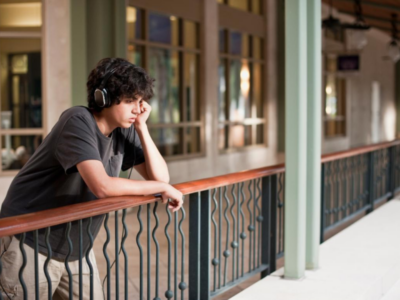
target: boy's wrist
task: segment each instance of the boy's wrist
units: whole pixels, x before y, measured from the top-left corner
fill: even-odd
[[[135,124],[135,128],[138,133],[140,133],[144,131],[148,130],[147,124],[145,123],[143,124]]]

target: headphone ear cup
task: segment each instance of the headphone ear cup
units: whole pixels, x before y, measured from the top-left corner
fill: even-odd
[[[105,96],[107,95],[104,95],[104,90],[96,89],[94,93],[94,97],[96,105],[99,107],[105,107],[106,101]]]
[[[111,99],[110,101],[109,96],[106,89],[104,88],[103,87],[102,92],[104,100],[104,106],[105,108],[110,107],[111,103]]]

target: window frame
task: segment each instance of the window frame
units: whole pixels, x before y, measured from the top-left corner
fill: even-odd
[[[44,21],[45,3],[41,0],[31,2],[41,2],[41,14],[42,22],[40,27],[25,27],[17,28],[13,30],[6,27],[0,27],[0,38],[21,39],[21,38],[30,39],[40,39],[41,49],[40,51],[41,55],[41,85],[42,93],[41,97],[42,101],[42,127],[38,128],[16,128],[4,129],[0,126],[0,149],[3,149],[2,141],[7,135],[14,136],[41,136],[43,140],[47,134],[47,121],[46,123],[47,102],[45,90],[45,72],[44,51],[45,47],[44,42]],[[11,176],[16,176],[21,169],[4,170],[1,166],[0,171],[0,177]],[[0,154],[0,164],[2,167],[2,157]],[[7,1],[0,3],[3,4],[7,4]],[[0,94],[0,105],[2,100]],[[2,120],[0,114],[0,124]]]
[[[347,76],[343,72],[333,71],[329,71],[327,68],[327,61],[329,57],[334,58],[337,62],[337,54],[325,53],[323,56],[323,87],[322,91],[323,95],[322,99],[323,107],[323,132],[324,138],[329,140],[339,138],[345,138],[348,136],[347,123],[347,102],[348,104],[347,97],[348,83]],[[327,99],[326,94],[327,76],[334,76],[335,81],[343,80],[344,86],[344,100],[337,100],[337,107],[342,106],[343,114],[335,116],[329,116],[326,112],[326,105]],[[328,123],[333,121],[337,123],[342,121],[344,129],[343,128],[344,133],[342,135],[340,132],[338,135],[336,130],[334,135],[327,135],[327,127]],[[342,94],[343,92],[339,90],[339,94]]]
[[[224,30],[225,44],[226,47],[225,52],[221,52],[218,48],[218,54],[219,64],[223,59],[225,62],[225,79],[226,83],[225,102],[225,120],[223,121],[219,120],[219,102],[218,105],[218,131],[221,125],[229,129],[228,134],[225,133],[224,142],[227,148],[219,148],[220,141],[218,141],[218,150],[220,154],[225,154],[252,150],[255,149],[268,147],[267,135],[268,125],[267,111],[268,101],[266,100],[267,90],[266,92],[267,87],[264,86],[267,64],[265,46],[266,38],[254,34],[250,34],[234,28],[221,28],[220,26],[219,30]],[[262,78],[261,79],[261,85],[263,88],[261,91],[261,100],[262,104],[263,118],[253,117],[245,118],[240,121],[229,121],[230,98],[229,76],[230,72],[230,65],[233,60],[240,61],[246,60],[250,64],[256,63],[260,65]],[[232,32],[239,32],[242,34],[247,34],[249,39],[249,44],[252,44],[252,38],[256,37],[262,40],[260,44],[262,48],[260,52],[263,58],[255,58],[250,54],[252,46],[249,49],[249,56],[230,54],[230,40]],[[231,140],[229,137],[232,128],[236,125],[251,125],[251,140],[257,140],[256,126],[260,124],[264,125],[262,134],[263,138],[263,143],[257,144],[245,145],[241,147],[235,147],[231,145]],[[254,103],[253,97],[250,97],[250,108]],[[252,92],[253,82],[250,83],[250,96]],[[254,80],[251,75],[250,80]],[[249,111],[253,114],[252,110]],[[220,138],[218,133],[218,138]]]
[[[129,0],[125,8],[133,7],[142,11],[142,17],[143,35],[141,39],[134,39],[130,40],[128,36],[126,37],[127,43],[127,49],[130,45],[143,47],[142,53],[143,57],[142,63],[142,67],[148,71],[150,64],[149,56],[150,48],[165,49],[178,52],[179,60],[179,87],[181,122],[177,123],[148,123],[148,129],[163,128],[161,129],[172,128],[182,129],[183,132],[180,140],[183,144],[179,143],[183,150],[183,154],[168,156],[163,156],[166,161],[177,161],[206,156],[205,133],[205,102],[203,98],[202,86],[204,85],[203,72],[203,45],[201,36],[202,34],[200,14],[198,19],[193,17],[196,7],[192,7],[192,9],[186,13],[182,14],[175,5],[171,4],[171,8],[169,11],[160,9],[162,7],[153,8],[151,1],[147,6],[143,2],[137,3],[133,0]],[[154,13],[178,17],[179,46],[149,41],[149,13]],[[187,100],[185,90],[184,79],[185,61],[184,57],[185,53],[197,55],[197,75],[196,73],[198,106],[200,119],[197,121],[187,121],[186,108],[186,104]],[[189,48],[184,46],[184,21],[196,22],[198,35],[198,48]],[[199,147],[200,151],[195,153],[187,153],[187,144],[190,138],[186,132],[187,128],[199,128]],[[187,6],[187,1],[182,0],[186,4]],[[175,1],[179,4],[180,1]]]
[[[265,15],[264,14],[264,1],[260,0],[256,0],[259,2],[259,7],[260,13],[254,12],[253,11],[253,1],[251,0],[246,0],[247,2],[247,9],[245,10],[236,7],[229,4],[229,0],[214,0],[219,4],[225,5],[237,10],[242,11],[253,14],[261,16]]]

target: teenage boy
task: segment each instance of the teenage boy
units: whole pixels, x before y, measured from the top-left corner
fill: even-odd
[[[182,193],[170,185],[168,168],[150,136],[146,123],[152,108],[147,102],[153,95],[153,79],[149,77],[143,69],[119,58],[106,58],[101,60],[91,72],[87,81],[88,107],[73,107],[63,112],[59,120],[29,160],[14,179],[9,189],[1,209],[0,218],[9,217],[109,197],[127,195],[148,195],[161,194],[163,204],[172,199],[167,205],[172,212],[179,210],[183,203]],[[2,270],[0,278],[0,289],[4,299],[23,299],[23,290],[18,278],[18,274],[22,261],[18,237],[3,237],[0,247]],[[52,282],[52,290],[54,298],[69,299],[68,276],[64,263],[69,248],[65,237],[66,224],[51,227],[49,239],[53,256],[48,267]],[[79,222],[72,222],[70,236],[73,243],[73,251],[69,258],[69,266],[73,274],[73,288],[74,298],[79,296]],[[25,249],[28,260],[24,273],[24,279],[30,295],[34,294],[35,285],[34,270],[34,241],[33,232],[28,232],[25,238]],[[43,266],[47,256],[47,249],[44,230],[39,230],[39,270],[40,299],[47,298],[47,280],[43,272]],[[93,251],[88,254],[94,269],[94,299],[103,299],[102,288]],[[126,170],[133,166],[146,181],[141,181],[118,178],[121,169]],[[83,299],[89,299],[89,286],[90,274],[88,265],[83,263]],[[92,217],[90,229],[93,236],[96,236],[102,224],[103,216]],[[83,234],[83,254],[89,247],[90,241],[87,234]],[[88,227],[90,221],[86,218],[83,222],[84,233]]]

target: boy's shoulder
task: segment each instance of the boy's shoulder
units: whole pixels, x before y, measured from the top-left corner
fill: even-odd
[[[90,131],[95,131],[96,123],[94,117],[88,108],[84,106],[75,106],[65,110],[61,115],[58,121],[55,125],[52,130],[58,133],[62,131],[66,128],[72,129],[73,128],[83,128],[82,125],[86,128],[90,128]]]
[[[66,120],[70,119],[72,117],[78,117],[89,118],[93,118],[92,114],[88,108],[84,106],[75,106],[66,110],[61,114],[60,119],[61,121],[62,119]]]

